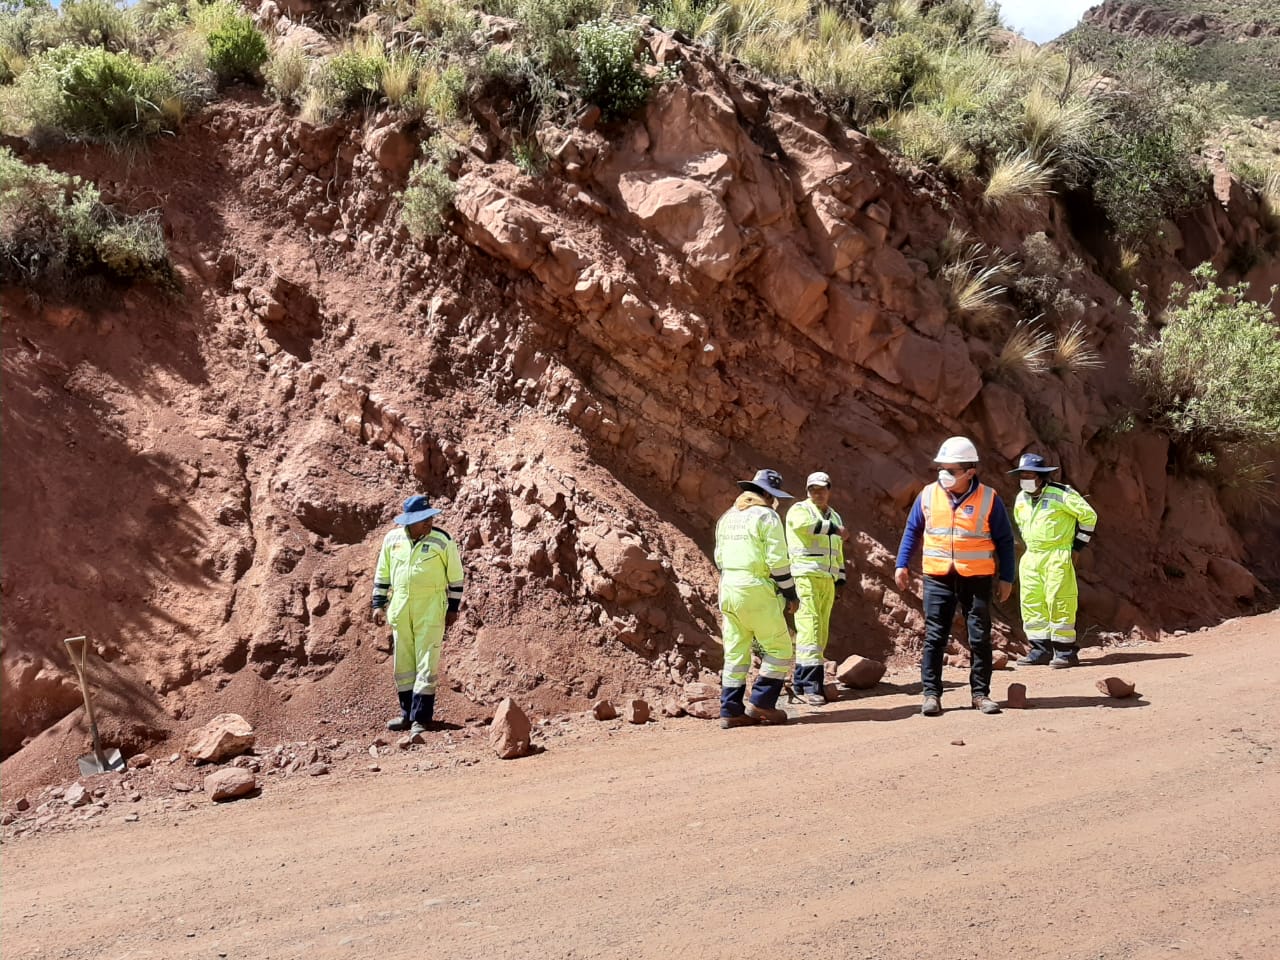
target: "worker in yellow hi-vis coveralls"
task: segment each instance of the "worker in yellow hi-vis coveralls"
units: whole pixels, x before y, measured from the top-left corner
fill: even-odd
[[[442,511],[431,507],[428,498],[417,494],[404,501],[402,513],[394,519],[398,527],[385,536],[377,562],[372,602],[374,620],[379,623],[384,614],[393,632],[395,681],[401,714],[388,722],[387,729],[423,732],[433,720],[440,651],[445,629],[457,619],[462,597],[464,574],[457,543],[443,530],[434,526],[433,518]]]
[[[1032,649],[1017,663],[1065,668],[1078,665],[1075,624],[1078,602],[1078,589],[1072,554],[1088,545],[1095,530],[1098,515],[1081,494],[1066,484],[1048,481],[1048,475],[1057,470],[1035,454],[1024,454],[1013,472],[1019,474],[1021,490],[1014,504],[1014,521],[1027,548],[1019,564],[1020,597],[1023,626]]]
[[[781,489],[783,480],[775,470],[759,470],[751,481],[738,481],[741,492],[733,506],[719,519],[716,530],[715,562],[721,573],[719,603],[723,618],[724,663],[721,696],[721,728],[729,728],[760,723],[785,723],[788,715],[776,705],[792,663],[792,643],[784,614],[784,600],[788,610],[794,613],[799,601],[791,574],[783,524],[776,511],[778,500],[792,498]],[[762,663],[748,703],[744,701],[754,638],[762,652]]]
[[[806,480],[808,499],[796,503],[787,510],[786,531],[792,572],[797,588],[799,607],[795,614],[796,636],[796,663],[793,684],[795,692],[811,705],[825,705],[824,661],[829,635],[829,624],[836,596],[846,581],[843,545],[850,537],[840,516],[830,505],[831,483],[829,475],[824,472],[814,472]]]

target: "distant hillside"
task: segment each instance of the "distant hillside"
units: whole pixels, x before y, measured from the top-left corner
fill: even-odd
[[[1228,109],[1246,116],[1280,116],[1280,6],[1270,0],[1160,0],[1139,3],[1132,0],[1110,0],[1086,12],[1081,26],[1066,36],[1097,60],[1121,59],[1133,43],[1164,38],[1180,40],[1187,46],[1187,55],[1181,67],[1189,78],[1202,82],[1226,82]]]

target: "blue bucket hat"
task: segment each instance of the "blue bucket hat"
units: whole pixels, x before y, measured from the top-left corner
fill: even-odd
[[[406,499],[403,504],[403,512],[393,520],[395,524],[403,526],[411,525],[431,518],[441,513],[439,509],[431,508],[428,497],[421,495],[415,495]]]
[[[745,491],[750,490],[759,490],[777,499],[793,499],[792,495],[782,491],[783,479],[779,473],[770,469],[762,469],[757,472],[752,480],[746,481],[738,481],[738,486]]]
[[[1017,467],[1013,470],[1008,471],[1009,475],[1024,472],[1049,473],[1057,471],[1059,467],[1046,465],[1043,456],[1029,453],[1021,455]]]

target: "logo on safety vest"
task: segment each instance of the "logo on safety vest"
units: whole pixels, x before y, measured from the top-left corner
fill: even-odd
[[[973,505],[967,505],[963,507],[962,512],[967,516],[973,516],[975,509]]]

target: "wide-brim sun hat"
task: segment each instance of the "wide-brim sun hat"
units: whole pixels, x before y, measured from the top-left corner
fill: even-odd
[[[759,490],[772,497],[779,499],[794,499],[791,495],[782,490],[783,479],[779,473],[770,469],[760,469],[751,480],[737,481],[738,486],[745,491]]]
[[[1006,472],[1011,475],[1024,472],[1045,473],[1057,472],[1059,467],[1047,465],[1043,457],[1037,454],[1023,454],[1020,458],[1016,468]]]
[[[441,510],[431,507],[428,497],[421,495],[415,495],[406,499],[403,504],[403,512],[393,520],[396,525],[407,526],[421,522],[440,514]]]

